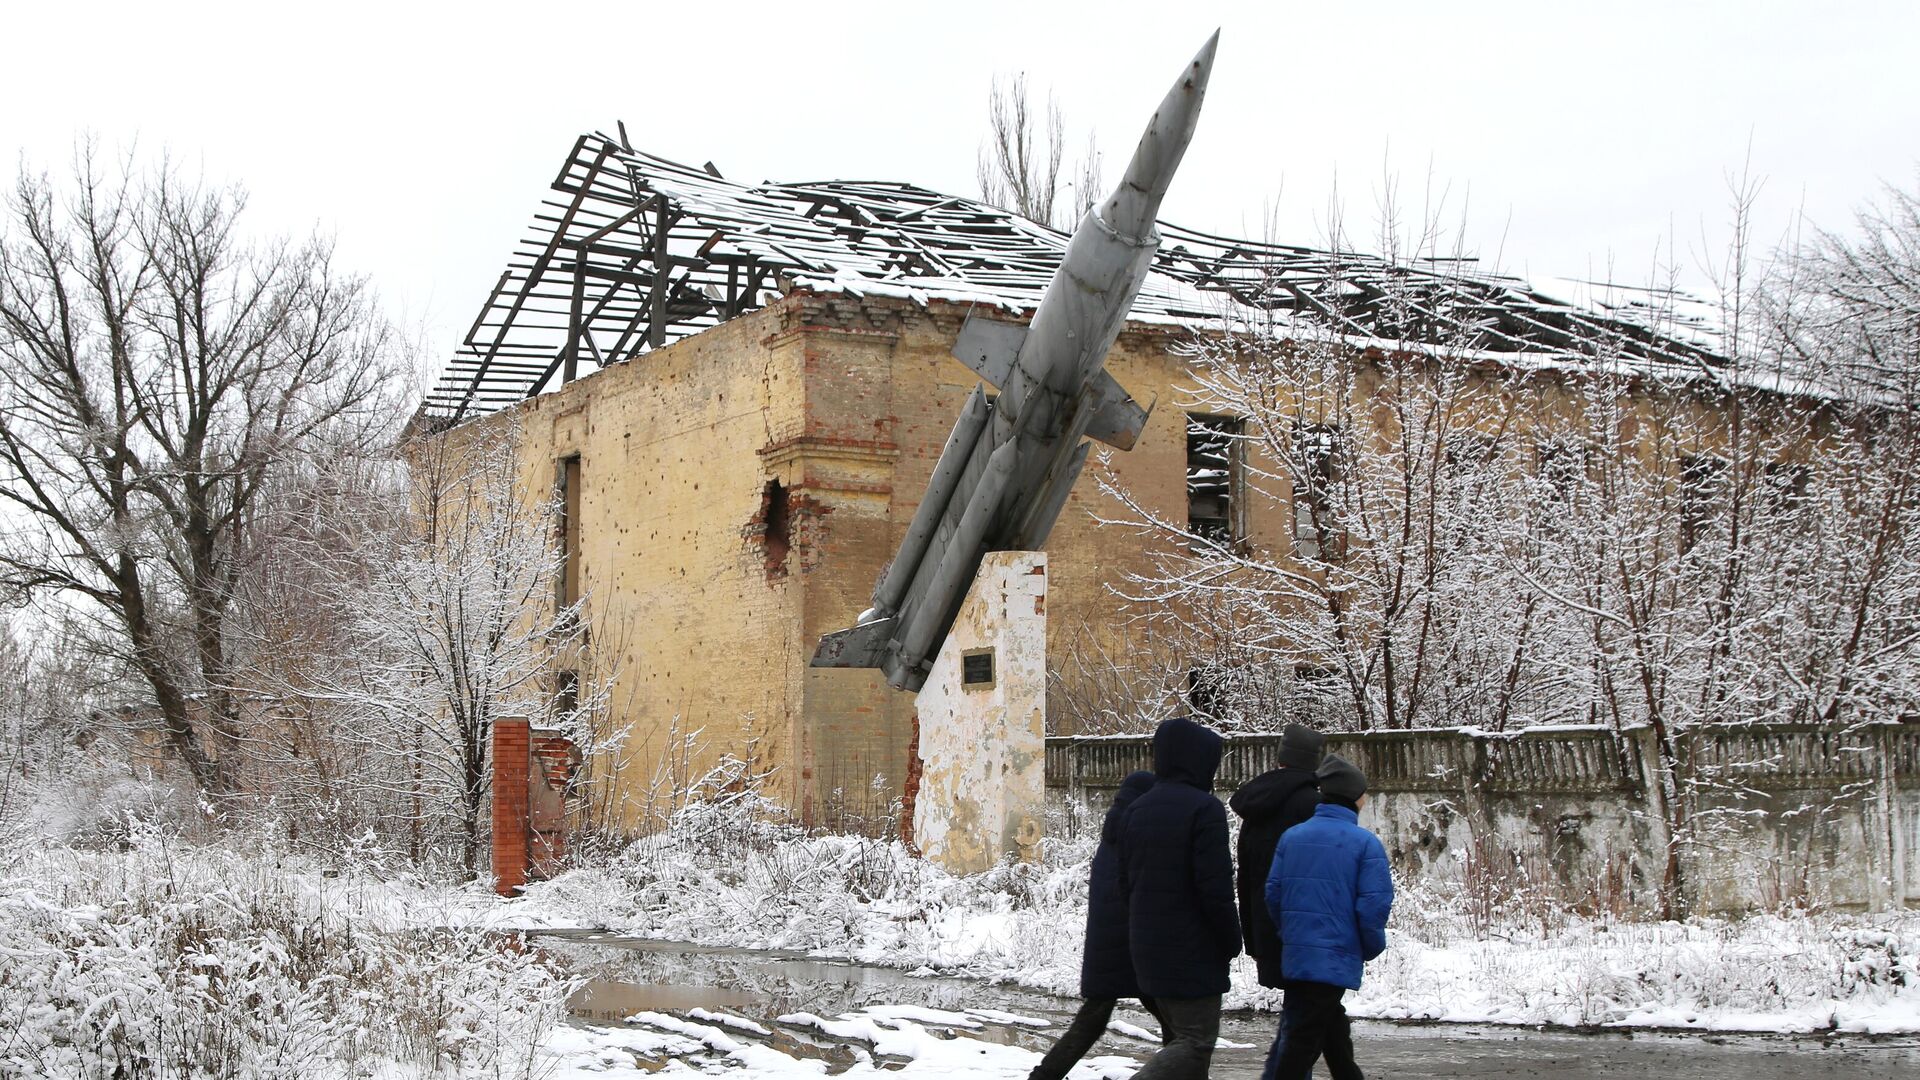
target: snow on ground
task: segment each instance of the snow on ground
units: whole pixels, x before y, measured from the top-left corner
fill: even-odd
[[[717,1026],[652,1012],[636,1014],[623,1026],[562,1028],[544,1046],[552,1080],[599,1080],[628,1069],[647,1071],[738,1071],[761,1077],[819,1077],[829,1072],[829,1061],[817,1054],[812,1035],[824,1035],[851,1052],[853,1060],[835,1075],[854,1077],[874,1075],[917,1077],[1024,1078],[1040,1060],[1037,1052],[976,1037],[965,1015],[882,1005],[828,1019],[801,1012],[777,1018],[785,1039],[742,1038]],[[1132,1074],[1140,1060],[1109,1055],[1089,1057],[1069,1075],[1075,1080],[1119,1080]]]
[[[0,1076],[84,1080],[137,1076],[309,1080],[522,1075],[546,1037],[563,1019],[569,979],[526,950],[507,949],[484,925],[501,908],[477,891],[353,873],[333,877],[312,863],[267,852],[195,848],[150,835],[123,853],[48,847],[13,853],[0,884]]]
[[[1920,915],[1898,916],[1753,916],[1735,921],[1705,919],[1686,924],[1573,920],[1551,931],[1482,939],[1432,932],[1398,935],[1387,953],[1369,967],[1366,985],[1349,1000],[1354,1015],[1388,1019],[1776,1032],[1838,1031],[1877,1034],[1920,1031]]]
[[[1799,913],[1673,923],[1519,915],[1489,928],[1470,920],[1455,901],[1432,890],[1402,887],[1385,956],[1369,965],[1364,988],[1348,998],[1350,1013],[1361,1017],[1529,1025],[1648,1027],[1771,1032],[1920,1032],[1920,912],[1877,914]],[[517,921],[560,924],[592,923],[623,933],[711,945],[793,950],[892,967],[1003,980],[1071,996],[1076,991],[1089,844],[1049,841],[1041,866],[1007,866],[962,879],[909,856],[898,844],[844,837],[807,838],[757,826],[715,830],[710,820],[694,833],[677,832],[638,843],[605,865],[572,871],[508,905]],[[1250,960],[1236,961],[1228,1007],[1272,1009],[1278,996],[1256,984]]]
[[[816,1044],[830,1043],[855,1074],[893,1067],[919,1075],[1023,1076],[1036,1058],[1004,1033],[1045,1023],[1037,1017],[987,1008],[933,1009],[903,993],[852,1013],[746,1016],[710,1010],[647,1014],[603,1030],[565,1023],[564,1003],[576,984],[561,960],[516,947],[502,928],[597,927],[639,936],[830,955],[912,972],[995,978],[1070,996],[1076,991],[1088,844],[1049,842],[1044,862],[957,879],[885,842],[758,829],[673,831],[532,888],[523,899],[501,903],[481,885],[454,887],[348,868],[328,869],[278,851],[186,847],[152,836],[119,853],[52,848],[15,854],[0,894],[0,1076],[103,1079],[173,1061],[154,1076],[411,1080],[432,1076],[582,1077],[638,1068],[818,1075],[824,1067]],[[1486,926],[1431,891],[1408,890],[1396,912],[1389,947],[1349,1005],[1356,1016],[1478,1022],[1763,1031],[1920,1032],[1920,915],[1785,914],[1679,924],[1515,915]],[[1239,961],[1229,1007],[1272,1008],[1274,999]],[[1126,1076],[1133,1059],[1109,1056],[1082,1068],[1075,1080]]]

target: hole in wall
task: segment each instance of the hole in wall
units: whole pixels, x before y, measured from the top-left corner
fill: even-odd
[[[791,501],[789,491],[776,478],[768,480],[763,490],[759,516],[762,530],[762,545],[766,572],[769,577],[784,576],[787,570],[786,564],[791,548]]]

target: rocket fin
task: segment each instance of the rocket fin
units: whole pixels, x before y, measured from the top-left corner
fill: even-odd
[[[1124,451],[1134,446],[1152,409],[1152,404],[1143,409],[1110,374],[1103,370],[1095,376],[1090,403],[1095,410],[1086,430],[1087,435]]]
[[[883,618],[824,635],[809,666],[816,667],[834,667],[871,668],[880,666],[896,625],[895,618]]]
[[[1027,332],[1027,327],[970,314],[966,320],[951,352],[983,379],[997,389],[1004,387],[1014,365]]]

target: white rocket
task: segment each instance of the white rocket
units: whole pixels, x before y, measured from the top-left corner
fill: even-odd
[[[1042,548],[1096,438],[1123,451],[1134,446],[1148,414],[1105,370],[1105,359],[1124,324],[1161,240],[1154,226],[1162,199],[1194,132],[1217,46],[1217,31],[1178,78],[1146,128],[1117,190],[1084,217],[1069,241],[1064,259],[1027,326],[969,316],[952,352],[999,392],[991,401],[981,386],[969,397],[937,463],[899,550],[876,584],[870,608],[855,626],[822,637],[812,667],[880,667],[893,687],[918,691],[986,552]]]

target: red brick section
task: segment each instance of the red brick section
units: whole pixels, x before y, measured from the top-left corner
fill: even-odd
[[[499,719],[492,724],[492,865],[495,891],[504,896],[514,896],[526,882],[530,863],[529,836],[530,724],[526,719]]]
[[[531,734],[530,789],[527,818],[531,841],[530,860],[534,877],[547,878],[559,872],[566,855],[566,823],[569,786],[578,761],[577,753],[571,740],[552,730],[534,729]]]
[[[565,790],[571,779],[575,767],[574,748],[571,740],[563,735],[544,730],[531,733],[531,753],[536,762],[535,768],[543,774],[548,785],[557,790]]]
[[[920,854],[915,837],[914,821],[918,796],[923,773],[923,761],[919,753],[920,724],[916,709],[912,714],[912,722],[909,747],[907,754],[907,769],[903,787],[900,818],[898,825],[900,840],[909,853],[918,858]]]

